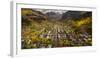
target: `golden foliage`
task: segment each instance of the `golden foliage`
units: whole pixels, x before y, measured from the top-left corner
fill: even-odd
[[[77,21],[76,22],[76,26],[79,27],[83,25],[84,25],[88,24],[92,22],[90,17],[86,17],[88,18],[82,18],[81,20]]]

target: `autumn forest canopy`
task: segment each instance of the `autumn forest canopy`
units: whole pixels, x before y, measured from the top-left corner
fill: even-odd
[[[75,47],[88,46],[92,46],[92,12],[90,11],[78,11],[68,10],[52,9],[39,9],[25,8],[21,8],[21,23],[22,21],[21,26],[22,26],[21,29],[21,48],[24,49],[41,48],[49,48],[66,47]]]

